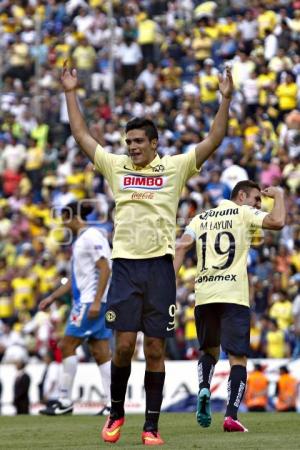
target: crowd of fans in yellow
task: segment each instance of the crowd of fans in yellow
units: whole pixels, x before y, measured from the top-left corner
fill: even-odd
[[[178,209],[178,237],[192,217],[203,209],[216,206],[222,198],[228,198],[234,183],[246,178],[258,181],[261,186],[280,185],[285,189],[288,215],[286,227],[278,234],[266,233],[263,245],[250,251],[248,262],[252,313],[251,346],[253,357],[283,358],[300,356],[300,210],[300,1],[231,1],[225,2],[175,1],[113,1],[113,22],[109,20],[109,1],[1,0],[0,6],[1,61],[0,132],[0,353],[3,361],[8,361],[18,350],[40,359],[50,347],[60,356],[57,347],[71,299],[60,299],[49,312],[37,312],[38,302],[70,275],[70,240],[60,225],[59,210],[74,199],[95,199],[95,211],[92,217],[111,237],[113,230],[113,201],[106,183],[79,151],[71,134],[59,78],[63,62],[66,58],[78,71],[80,82],[78,89],[81,104],[93,134],[108,152],[126,153],[121,127],[133,116],[146,116],[154,120],[160,132],[160,154],[175,154],[188,151],[208,132],[218,105],[218,76],[227,64],[231,65],[235,86],[227,135],[215,154],[185,188]],[[197,344],[193,313],[194,297],[195,255],[190,253],[180,271],[177,283],[178,312],[176,338],[168,343],[168,354],[171,359],[197,358]],[[109,102],[112,79],[111,64],[113,64],[115,98]],[[263,208],[270,211],[271,205],[269,200],[263,202]]]

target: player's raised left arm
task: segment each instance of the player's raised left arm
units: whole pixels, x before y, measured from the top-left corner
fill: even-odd
[[[185,255],[189,249],[191,249],[194,243],[195,242],[193,237],[189,234],[183,234],[183,235],[180,240],[176,243],[175,254],[174,262],[173,263],[176,276],[177,275],[182,264],[184,259]]]
[[[229,109],[231,98],[233,91],[233,83],[231,71],[230,67],[226,67],[225,76],[219,76],[219,89],[222,95],[222,100],[208,136],[200,143],[197,145],[195,150],[196,154],[196,165],[198,170],[205,160],[207,160],[220,144],[225,136],[227,128],[229,115]]]

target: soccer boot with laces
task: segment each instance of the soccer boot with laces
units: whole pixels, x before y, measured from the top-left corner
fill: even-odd
[[[118,441],[120,437],[121,433],[121,428],[125,422],[125,418],[124,417],[118,418],[113,417],[115,416],[108,416],[108,417],[102,430],[101,434],[102,438],[105,442],[114,443]]]

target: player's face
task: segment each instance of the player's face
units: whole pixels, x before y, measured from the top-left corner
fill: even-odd
[[[126,141],[128,152],[133,164],[137,166],[144,167],[150,163],[154,159],[156,155],[157,139],[150,140],[146,135],[144,130],[140,129],[135,129],[127,132],[126,137]]]
[[[255,188],[253,189],[251,189],[248,194],[245,195],[245,197],[244,204],[255,208],[257,209],[261,209],[261,194],[259,190]]]

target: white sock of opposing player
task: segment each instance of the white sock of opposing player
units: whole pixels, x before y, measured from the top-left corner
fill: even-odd
[[[65,406],[69,405],[72,401],[71,399],[73,383],[75,376],[77,368],[77,356],[73,355],[63,359],[63,372],[61,376],[61,379],[59,393],[59,401]]]
[[[110,385],[111,383],[111,361],[107,361],[107,362],[102,364],[98,366],[100,371],[102,382],[105,397],[104,404],[110,407],[111,405]]]

